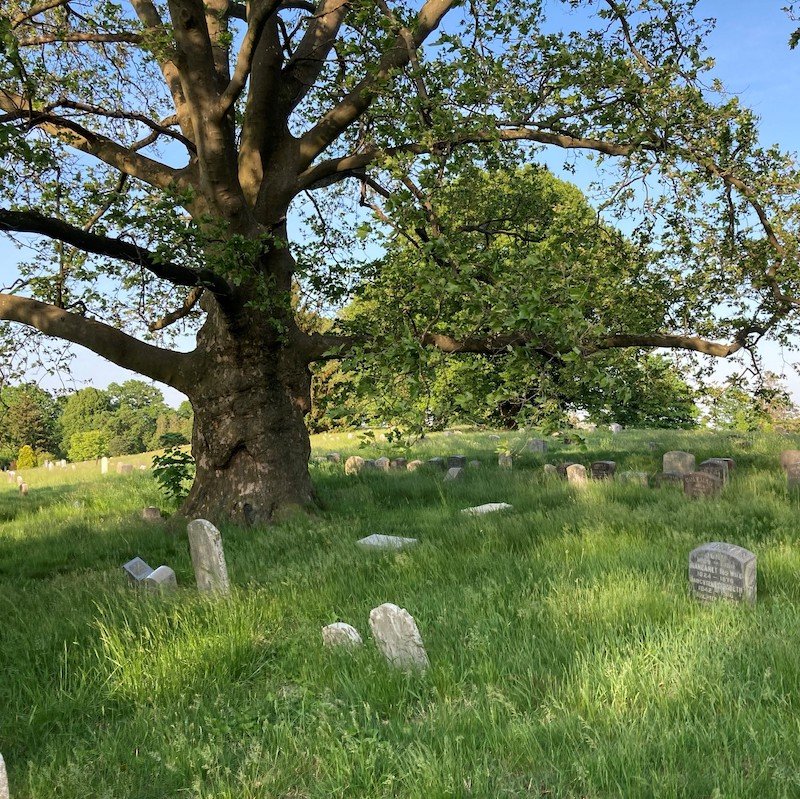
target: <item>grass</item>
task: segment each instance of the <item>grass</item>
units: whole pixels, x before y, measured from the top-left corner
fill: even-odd
[[[186,535],[140,521],[141,508],[160,501],[150,473],[100,476],[98,466],[26,472],[31,494],[23,499],[0,477],[0,750],[7,761],[13,799],[63,797],[249,799],[257,797],[425,798],[454,797],[800,797],[800,500],[788,494],[777,456],[797,439],[753,436],[746,450],[731,436],[701,432],[626,431],[590,434],[586,446],[554,446],[545,456],[523,455],[510,475],[496,469],[494,450],[519,440],[490,441],[486,434],[433,435],[410,455],[464,454],[486,462],[460,482],[444,484],[440,473],[371,473],[346,479],[340,464],[312,464],[322,510],[267,530],[222,529],[234,594],[216,602],[195,593]],[[655,471],[666,449],[685,449],[699,456],[732,455],[738,465],[720,498],[690,502],[674,489],[595,482],[582,491],[541,477],[543,461],[616,459],[619,469]],[[743,545],[758,554],[758,602],[754,608],[722,603],[700,607],[687,593],[687,552],[713,539]],[[426,675],[405,675],[388,669],[369,638],[368,611],[386,600],[407,608],[416,619],[433,665]],[[120,565],[135,555],[174,567],[181,587],[174,595],[146,596],[125,587]],[[366,637],[363,649],[346,653],[322,649],[320,627],[335,620],[349,621]],[[417,536],[419,547],[391,555],[362,552],[352,542],[372,532]],[[315,453],[381,454],[379,443],[365,453],[345,434],[315,438]],[[466,518],[459,509],[489,501],[510,502],[515,510],[493,516]]]

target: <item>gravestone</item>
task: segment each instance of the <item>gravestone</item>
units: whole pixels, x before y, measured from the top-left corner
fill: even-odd
[[[483,515],[494,512],[513,509],[512,505],[505,503],[487,503],[482,505],[463,509],[460,511],[463,513],[476,516]]]
[[[462,478],[464,469],[461,467],[451,467],[447,472],[444,478],[444,481],[454,481],[458,480]]]
[[[488,435],[488,440],[494,442],[499,441],[501,437],[498,435],[490,435],[489,437]]]
[[[145,507],[142,512],[142,517],[144,521],[154,523],[162,521],[162,515],[160,509],[157,507],[152,506],[150,507]]]
[[[117,473],[123,475],[132,474],[133,470],[133,465],[125,463],[117,463]]]
[[[23,476],[21,475],[17,475],[16,477],[16,481],[19,486],[25,482]]]
[[[701,471],[697,471],[683,476],[684,494],[689,497],[695,498],[715,496],[720,493],[723,483],[721,479],[707,472]]]
[[[391,461],[390,466],[392,469],[401,470],[406,469],[408,462],[406,458],[396,458]]]
[[[379,458],[374,461],[375,467],[378,471],[388,472],[390,469],[390,459],[384,456]]]
[[[788,489],[793,490],[800,488],[800,462],[790,463],[786,469],[787,481],[787,485]]]
[[[647,444],[648,450],[653,451],[655,451],[660,448],[658,442],[654,441],[649,441]]]
[[[462,468],[466,467],[467,461],[467,457],[460,455],[454,455],[448,457],[447,462],[447,469],[458,468]]]
[[[543,471],[546,476],[551,477],[555,476],[559,476],[558,470],[555,465],[549,464],[545,464],[543,467]]]
[[[431,467],[443,470],[446,469],[446,463],[443,457],[433,457],[427,460],[427,465]]]
[[[0,799],[10,799],[10,795],[5,762],[1,753],[0,755]]]
[[[370,550],[398,550],[414,546],[418,543],[418,539],[397,536],[378,534],[373,534],[357,541],[357,545],[363,549]]]
[[[341,461],[341,454],[337,452],[333,452],[327,454],[326,459],[327,461],[332,463],[339,464]]]
[[[509,470],[513,469],[513,460],[512,455],[502,454],[498,458],[498,466],[503,469]]]
[[[723,484],[727,483],[729,474],[728,465],[727,461],[722,459],[712,458],[702,462],[698,468],[698,471],[705,472],[718,478]]]
[[[683,487],[683,474],[674,472],[661,472],[654,475],[653,482],[654,486],[659,487],[666,485],[670,485]]]
[[[580,464],[571,464],[566,470],[566,476],[569,483],[580,486],[586,485],[588,481],[586,468]]]
[[[563,478],[567,478],[567,471],[569,467],[577,463],[572,461],[566,461],[568,462],[563,462],[556,467],[557,473]]]
[[[203,519],[197,519],[190,522],[187,527],[192,561],[198,588],[201,592],[218,592],[227,595],[230,591],[230,586],[220,531],[210,522]]]
[[[543,453],[547,451],[547,443],[542,439],[531,439],[526,442],[526,447],[528,451],[538,453]]]
[[[616,462],[612,461],[597,461],[592,463],[590,467],[592,478],[598,480],[610,479],[614,476],[616,469]]]
[[[787,469],[790,464],[796,462],[800,462],[800,450],[783,450],[780,455],[780,464],[783,469]]]
[[[357,475],[363,470],[365,461],[359,456],[352,456],[347,458],[344,469],[346,475]]]
[[[27,484],[23,482],[19,484],[19,493],[23,496],[27,496],[29,492],[29,488]]]
[[[169,567],[165,565],[161,565],[145,577],[142,582],[144,586],[153,590],[171,590],[177,587],[177,579],[174,571]]]
[[[482,465],[480,460],[472,460],[468,462],[467,467],[471,469],[476,469],[481,468]]]
[[[430,665],[425,648],[414,618],[405,609],[391,603],[384,603],[370,612],[369,618],[371,631],[379,650],[390,664],[403,670],[426,669]]]
[[[109,466],[109,461],[108,457],[102,457],[100,461],[100,466],[101,474],[107,474]]]
[[[419,468],[425,465],[423,461],[419,460],[412,460],[407,464],[406,469],[411,472],[415,471]]]
[[[59,460],[57,464],[59,468],[65,469],[67,467],[67,463],[66,460],[62,459],[60,460]]]
[[[741,547],[723,542],[713,542],[696,547],[689,555],[689,583],[694,596],[703,601],[709,601],[720,598],[752,603],[756,602],[757,578],[757,559],[755,554]]]
[[[363,642],[359,632],[352,626],[343,622],[337,622],[323,627],[322,631],[323,645],[327,647],[352,647],[361,646]]]
[[[663,462],[662,471],[665,473],[675,473],[684,475],[695,472],[696,468],[696,460],[693,454],[681,451],[671,451],[663,454]]]
[[[375,460],[371,459],[364,460],[362,470],[365,471],[377,471],[378,469],[377,465]]]
[[[146,577],[152,573],[153,569],[141,558],[137,556],[122,566],[124,571],[128,577],[131,584],[137,585],[141,583]]]
[[[649,480],[647,472],[637,471],[623,471],[616,477],[620,482],[647,487]]]
[[[609,427],[610,431],[614,434],[617,434],[621,432],[623,428],[620,424],[616,423],[612,423]]]

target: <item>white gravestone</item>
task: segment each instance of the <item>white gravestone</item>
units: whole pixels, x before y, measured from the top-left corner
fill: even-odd
[[[109,466],[109,461],[108,457],[102,457],[100,463],[101,474],[107,474]]]
[[[566,468],[566,474],[568,482],[574,485],[583,486],[588,483],[587,472],[586,468],[580,464],[572,464]]]
[[[689,580],[693,594],[702,601],[709,601],[720,598],[755,603],[756,599],[757,571],[757,560],[755,554],[741,547],[723,542],[715,542],[699,546],[689,554]]]
[[[345,462],[345,475],[352,475],[359,474],[364,467],[365,462],[364,459],[359,456],[350,456]]]
[[[430,665],[422,639],[414,619],[406,610],[391,603],[384,603],[370,612],[370,627],[377,646],[383,655],[392,665],[404,670],[425,669]]]
[[[2,754],[0,754],[0,799],[10,799],[10,795],[5,764]]]
[[[387,535],[377,534],[372,534],[356,542],[361,548],[369,550],[399,550],[404,548],[413,546],[418,543],[418,539]]]
[[[139,584],[154,571],[142,558],[137,556],[123,565],[123,569],[127,575],[132,584]]]
[[[352,626],[343,622],[336,622],[322,628],[323,645],[327,647],[352,647],[361,646],[363,642],[359,632]]]
[[[165,565],[161,565],[144,578],[142,584],[148,588],[158,590],[169,590],[177,587],[177,581],[175,573],[171,568]]]
[[[513,509],[512,505],[505,503],[487,503],[482,505],[463,509],[460,511],[463,513],[476,516],[494,512]]]
[[[198,590],[202,592],[215,592],[226,594],[230,593],[230,586],[220,531],[210,522],[203,519],[197,519],[190,522],[187,527],[192,561],[197,583]]]

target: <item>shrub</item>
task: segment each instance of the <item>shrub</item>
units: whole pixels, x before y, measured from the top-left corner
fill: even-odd
[[[99,430],[89,430],[89,431],[74,433],[69,440],[68,457],[70,461],[76,462],[96,459],[108,455],[108,438],[106,432]]]
[[[168,499],[179,500],[186,496],[195,473],[195,462],[191,455],[177,447],[170,447],[161,455],[153,456],[153,473],[161,491]]]
[[[17,470],[32,468],[36,466],[36,457],[33,448],[29,445],[23,445],[20,449],[17,456]]]

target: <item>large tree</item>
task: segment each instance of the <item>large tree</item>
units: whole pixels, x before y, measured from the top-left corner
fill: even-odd
[[[197,478],[185,505],[185,513],[259,523],[314,499],[308,468],[309,363],[369,344],[369,330],[310,333],[297,320],[292,299],[296,286],[328,301],[341,301],[356,280],[341,247],[356,224],[346,201],[348,190],[390,235],[411,236],[435,280],[406,290],[447,297],[447,311],[419,330],[410,317],[403,338],[450,353],[487,352],[514,346],[552,358],[582,357],[617,347],[675,347],[724,357],[752,344],[769,329],[787,334],[797,283],[797,181],[793,163],[776,149],[759,147],[753,117],[711,83],[693,0],[571,0],[577,30],[560,32],[545,20],[541,0],[426,0],[420,5],[382,0],[253,0],[245,5],[227,0],[5,0],[0,11],[0,126],[0,227],[40,250],[16,282],[0,293],[0,317],[85,346],[110,360],[187,393],[194,409]],[[469,244],[477,231],[449,231],[436,206],[436,188],[473,163],[487,167],[530,156],[535,146],[588,151],[620,165],[608,197],[609,209],[639,204],[647,212],[638,236],[660,253],[647,267],[666,292],[659,315],[630,314],[628,326],[607,326],[604,313],[589,314],[583,327],[558,324],[571,308],[551,307],[549,320],[513,312],[471,317]],[[198,323],[197,346],[191,353],[174,351],[167,336],[180,323]],[[306,219],[303,246],[290,242],[290,212]],[[549,291],[538,283],[547,270],[531,270],[530,297]],[[578,247],[560,261],[566,271],[580,263]],[[626,285],[625,303],[636,303],[636,283]]]

